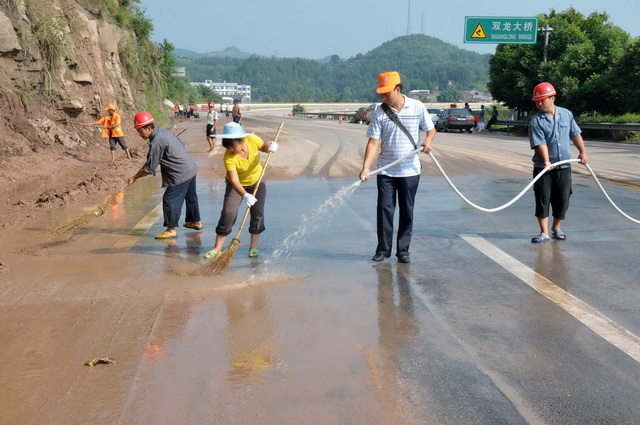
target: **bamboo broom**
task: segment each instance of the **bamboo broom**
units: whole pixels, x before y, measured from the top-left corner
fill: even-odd
[[[228,268],[236,252],[240,246],[240,242],[239,238],[246,220],[250,211],[250,207],[247,207],[236,235],[232,240],[228,247],[220,255],[203,266],[200,274],[216,274]],[[253,196],[255,197],[266,170],[270,159],[271,152],[269,152],[266,159],[261,173],[253,192]],[[285,122],[281,122],[273,141],[277,141],[277,140]]]
[[[84,227],[94,219],[104,214],[107,207],[128,185],[127,183],[110,197],[107,201],[97,208],[81,216],[50,231],[46,239],[52,239],[64,235],[68,233],[72,233]],[[175,136],[178,137],[187,130],[184,129]]]
[[[110,197],[107,201],[97,208],[67,223],[56,228],[49,233],[48,239],[52,239],[66,234],[74,232],[84,227],[95,218],[104,214],[107,207],[128,185],[128,183]]]

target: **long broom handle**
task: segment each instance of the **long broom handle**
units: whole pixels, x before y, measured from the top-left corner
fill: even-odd
[[[255,197],[257,193],[259,187],[264,175],[271,156],[272,152],[269,152],[266,159],[264,164],[263,169],[257,182],[252,195]],[[239,239],[242,230],[249,213],[251,207],[247,207],[237,233],[235,239]],[[276,142],[284,125],[284,122],[281,122],[273,141]]]

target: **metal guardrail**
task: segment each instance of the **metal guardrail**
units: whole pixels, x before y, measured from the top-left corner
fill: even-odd
[[[583,130],[600,130],[623,131],[640,131],[640,123],[601,123],[577,122],[578,126]],[[509,127],[528,127],[529,122],[521,120],[496,120],[493,125],[503,125]]]
[[[578,126],[583,130],[636,131],[640,131],[640,123],[592,123],[586,122],[582,123],[578,122]],[[337,112],[297,112],[292,115],[304,118],[326,119],[337,120],[342,116],[342,120],[347,121],[354,117],[354,112]],[[496,120],[493,125],[500,125],[508,127],[528,127],[529,122],[524,120]]]

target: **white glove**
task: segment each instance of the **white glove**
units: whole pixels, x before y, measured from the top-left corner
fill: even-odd
[[[253,206],[256,203],[257,199],[252,195],[248,193],[246,193],[243,197],[243,199],[247,205],[249,207]]]
[[[268,147],[268,150],[272,153],[276,152],[277,148],[278,150],[278,145],[275,141],[271,141]]]

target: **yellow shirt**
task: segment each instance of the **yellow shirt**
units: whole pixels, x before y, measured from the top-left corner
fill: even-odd
[[[242,138],[248,149],[248,159],[241,158],[240,156],[231,153],[227,150],[224,155],[224,163],[226,171],[235,170],[238,174],[239,180],[241,185],[246,187],[255,184],[258,180],[262,171],[262,166],[260,162],[260,153],[259,149],[264,145],[264,141],[259,136],[251,135],[244,138]]]
[[[116,137],[120,137],[124,136],[121,126],[121,119],[120,114],[114,113],[113,118],[110,114],[104,117],[96,122],[103,125],[102,136],[104,138]],[[110,130],[111,129],[106,128],[116,124],[117,126]]]

